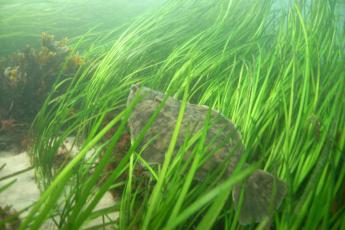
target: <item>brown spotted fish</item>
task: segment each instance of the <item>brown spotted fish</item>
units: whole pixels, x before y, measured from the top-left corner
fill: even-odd
[[[242,143],[240,134],[232,122],[218,112],[211,110],[207,106],[191,104],[188,103],[185,109],[184,114],[175,149],[178,150],[192,134],[204,129],[206,120],[209,124],[204,145],[205,144],[207,151],[212,153],[201,168],[197,171],[196,179],[201,179],[214,169],[221,165],[228,158],[230,163],[227,168],[226,175],[230,176],[240,159],[241,155],[244,151],[244,147]],[[169,96],[164,102],[165,95],[162,93],[143,86],[133,85],[127,100],[127,106],[137,97],[139,97],[139,101],[135,106],[128,120],[132,142],[137,137],[159,106],[164,103],[162,108],[153,123],[145,135],[142,144],[145,148],[141,156],[150,164],[162,164],[172,136],[177,120],[180,108],[181,102]],[[238,186],[233,189],[233,199],[236,207],[240,206],[239,202],[241,189],[243,186],[244,198],[241,207],[239,220],[241,224],[248,224],[262,221],[266,217],[270,217],[273,209],[278,208],[286,193],[287,187],[285,183],[271,174],[261,170],[256,170],[253,174],[246,179],[242,186]],[[185,158],[191,156],[186,153]]]

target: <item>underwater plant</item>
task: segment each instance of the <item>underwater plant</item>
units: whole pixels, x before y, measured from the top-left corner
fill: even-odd
[[[273,1],[230,1],[224,0],[212,1],[172,0],[157,10],[140,16],[120,34],[114,38],[108,35],[106,45],[102,44],[103,35],[90,49],[90,56],[97,56],[96,60],[72,79],[64,93],[57,97],[52,93],[44,103],[33,124],[34,142],[31,154],[42,191],[42,195],[18,229],[37,229],[49,218],[58,216],[57,227],[61,229],[80,229],[95,217],[104,216],[105,221],[101,227],[107,226],[119,229],[261,229],[270,227],[276,229],[340,229],[345,223],[345,209],[341,199],[345,176],[344,159],[345,133],[345,99],[344,44],[343,21],[336,13],[337,0],[294,1],[285,8],[278,8]],[[204,141],[207,132],[201,131],[188,161],[180,161],[187,153],[188,142],[173,156],[184,112],[179,113],[164,161],[156,167],[150,167],[140,153],[145,150],[144,137],[153,124],[155,116],[151,117],[128,148],[119,150],[119,143],[128,133],[128,120],[135,108],[136,101],[126,106],[126,99],[133,83],[140,83],[182,101],[181,108],[188,102],[207,106],[220,112],[227,118],[231,119],[241,133],[245,150],[237,170],[224,181],[220,180],[219,172],[226,168],[221,166],[206,176],[202,183],[193,184],[193,179],[200,164],[198,156],[205,152]],[[287,196],[276,213],[262,222],[243,226],[239,224],[239,214],[230,198],[231,191],[259,167],[288,182]],[[80,150],[67,165],[62,164],[60,168],[53,167],[55,158],[62,143],[68,136],[75,136],[75,144]],[[118,201],[112,208],[96,212],[94,208],[105,193],[118,188],[123,189]],[[149,173],[136,172],[137,165],[144,165]],[[114,221],[106,216],[117,211],[120,217]],[[244,160],[251,162],[251,167],[243,169]],[[109,48],[106,53],[98,53],[105,47]],[[59,89],[62,84],[56,83],[55,88]]]
[[[0,68],[0,133],[10,135],[12,133],[21,132],[27,130],[49,93],[53,90],[52,85],[58,80],[63,81],[71,77],[75,74],[79,67],[83,65],[85,61],[81,56],[73,52],[67,45],[68,41],[67,38],[60,41],[56,41],[53,36],[47,33],[41,33],[41,46],[38,50],[28,46],[21,52],[13,53],[8,59],[4,59],[2,63],[2,68]],[[61,89],[59,92],[55,91],[56,95],[63,92]]]
[[[3,207],[0,206],[0,228],[4,230],[13,230],[18,228],[21,222],[21,221],[17,212],[12,209],[9,206]]]
[[[62,80],[66,79],[74,74],[79,66],[86,62],[77,54],[71,54],[71,50],[67,46],[67,38],[60,41],[56,41],[53,36],[46,33],[41,33],[41,48],[37,50],[28,46],[21,52],[14,53],[6,62],[4,69],[1,70],[0,81],[1,102],[0,105],[2,113],[0,115],[1,119],[14,119],[21,122],[32,121],[43,103],[48,94],[52,89],[53,83],[58,79],[59,75],[63,75]],[[67,67],[63,69],[63,73],[59,73],[65,64]]]

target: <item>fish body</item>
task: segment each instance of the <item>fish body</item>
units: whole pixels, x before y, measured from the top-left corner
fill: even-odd
[[[207,122],[209,124],[206,135],[205,142],[206,150],[212,154],[198,171],[196,176],[200,181],[210,172],[221,165],[225,160],[229,158],[229,164],[224,176],[229,176],[235,168],[239,161],[244,151],[244,146],[241,140],[241,136],[233,123],[221,114],[213,110],[206,106],[187,103],[176,143],[175,150],[178,150],[185,142],[185,140],[204,129]],[[127,100],[127,106],[131,104],[134,98],[139,97],[139,101],[135,106],[128,120],[132,143],[136,138],[154,113],[163,102],[164,104],[153,123],[145,134],[142,146],[146,146],[141,156],[150,164],[162,164],[174,131],[182,102],[169,96],[164,102],[165,94],[146,87],[137,85],[133,85]],[[269,203],[272,202],[276,208],[281,202],[286,193],[286,184],[272,175],[261,170],[256,170],[241,186],[237,186],[233,191],[233,198],[236,207],[239,207],[239,196],[242,186],[244,189],[244,200],[241,207],[240,216],[240,224],[248,224],[261,221],[270,214]],[[183,157],[187,158],[191,156],[188,153]],[[275,194],[273,198],[272,193]]]

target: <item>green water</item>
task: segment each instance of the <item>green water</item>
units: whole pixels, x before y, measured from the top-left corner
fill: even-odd
[[[87,1],[78,0],[74,1],[66,0],[38,1],[28,1],[18,0],[10,1],[0,0],[0,20],[1,48],[0,52],[4,55],[22,48],[27,44],[33,44],[37,45],[41,32],[47,32],[55,35],[59,38],[67,37],[72,38],[91,31],[94,33],[98,31],[110,30],[121,25],[128,23],[134,18],[148,10],[160,6],[163,0],[149,0],[135,1],[117,0],[103,1],[95,0]]]
[[[345,184],[345,104],[344,1],[328,0],[300,1],[236,0],[99,1],[0,1],[0,54],[4,57],[30,44],[39,50],[41,32],[53,34],[59,40],[68,36],[71,50],[64,58],[83,57],[83,63],[71,71],[63,60],[50,71],[50,66],[41,64],[42,60],[38,60],[32,79],[49,77],[53,85],[44,97],[30,130],[33,140],[29,153],[34,164],[42,195],[23,222],[20,229],[39,228],[57,209],[57,226],[62,229],[82,229],[93,217],[102,216],[116,229],[266,229],[341,229],[345,224],[344,188]],[[228,161],[222,162],[201,181],[195,179],[196,172],[207,160],[204,153],[209,150],[204,146],[207,128],[195,134],[181,146],[176,146],[187,102],[208,107],[220,113],[234,124],[240,134],[244,148],[237,169],[225,179],[220,176],[227,166]],[[165,162],[158,167],[152,167],[139,155],[146,149],[143,140],[155,120],[155,116],[150,117],[136,138],[130,137],[128,120],[136,105],[126,103],[131,86],[137,83],[169,95],[181,102],[171,139],[164,141],[168,147],[164,154]],[[286,183],[287,192],[279,208],[271,209],[258,201],[244,207],[257,214],[261,223],[239,224],[239,209],[233,201],[231,193],[257,169],[265,170]],[[92,211],[102,197],[115,188],[121,191],[119,200],[112,208],[98,212]],[[60,157],[59,148],[66,138],[72,135],[78,154],[57,165],[56,158]],[[31,100],[26,94],[8,90],[13,99],[0,98],[7,108],[17,108],[13,104],[20,97]],[[256,183],[249,188],[258,188],[258,192],[249,193],[253,197],[267,198],[267,194]],[[115,211],[119,212],[119,219],[112,222],[105,217]],[[12,76],[7,68],[0,76],[7,81]],[[263,209],[271,214],[265,219],[259,218]],[[40,87],[29,87],[29,96]],[[144,167],[145,173],[136,170],[139,165]]]

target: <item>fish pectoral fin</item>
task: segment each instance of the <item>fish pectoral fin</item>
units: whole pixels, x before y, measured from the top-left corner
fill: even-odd
[[[235,204],[235,208],[240,211],[239,220],[240,224],[245,225],[260,222],[266,218],[270,218],[275,210],[275,209],[279,207],[281,203],[287,192],[287,184],[274,176],[262,170],[257,170],[241,185],[237,186],[233,191],[233,199]],[[241,199],[241,194],[243,191],[243,199]],[[244,200],[241,203],[240,200]]]

